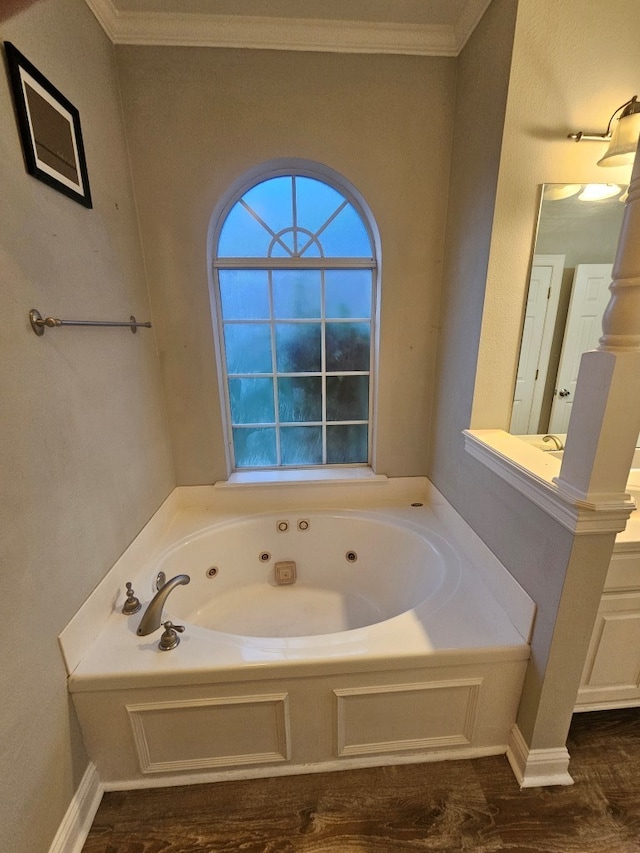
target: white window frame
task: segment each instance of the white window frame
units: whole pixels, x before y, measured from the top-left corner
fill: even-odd
[[[362,196],[343,176],[326,166],[305,160],[289,159],[273,161],[250,170],[233,183],[212,214],[208,238],[208,264],[210,292],[217,369],[222,409],[222,421],[228,472],[239,474],[263,474],[267,472],[290,472],[300,469],[317,472],[323,470],[364,468],[375,469],[375,446],[379,335],[380,278],[381,264],[380,237],[374,217]],[[223,323],[219,291],[218,269],[262,269],[266,270],[307,269],[329,270],[334,269],[369,269],[372,273],[372,293],[369,371],[325,371],[324,355],[321,373],[301,373],[304,377],[321,375],[325,378],[332,375],[369,375],[368,439],[368,461],[355,463],[321,463],[305,466],[282,466],[278,451],[278,465],[252,468],[236,466],[224,344]],[[217,248],[222,228],[231,210],[245,193],[258,184],[273,178],[293,175],[316,179],[335,189],[351,204],[359,215],[369,237],[372,248],[372,259],[311,257],[305,258],[267,257],[217,258]],[[276,423],[279,430],[277,391],[274,391]],[[310,323],[325,323],[324,304],[321,319],[309,319]],[[252,376],[277,376],[276,364],[272,364],[272,374],[258,374]],[[294,426],[315,426],[316,422],[296,422]],[[359,318],[345,318],[343,322],[358,322]],[[325,434],[323,429],[323,453],[326,453]],[[327,423],[325,409],[323,404],[323,423]],[[340,421],[345,425],[356,422]],[[330,322],[340,322],[331,317]]]

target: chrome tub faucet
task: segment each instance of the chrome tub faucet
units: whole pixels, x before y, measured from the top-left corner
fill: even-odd
[[[560,451],[564,449],[564,445],[561,439],[557,436],[553,434],[548,434],[543,437],[542,441],[546,443],[550,441],[554,443],[557,451]]]
[[[137,635],[141,636],[145,636],[157,630],[162,625],[162,611],[167,598],[172,591],[179,585],[187,585],[190,581],[190,576],[185,574],[180,574],[167,581],[159,587],[155,595],[148,605],[143,615],[137,630]]]

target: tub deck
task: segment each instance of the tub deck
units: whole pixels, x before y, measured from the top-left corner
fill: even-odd
[[[132,685],[148,687],[205,683],[213,679],[229,681],[268,678],[274,675],[346,672],[362,669],[391,669],[461,664],[491,660],[528,660],[530,647],[500,607],[476,578],[465,578],[465,585],[437,611],[422,619],[420,607],[381,623],[341,633],[289,638],[245,637],[213,631],[187,623],[179,648],[162,655],[157,648],[160,631],[148,637],[137,637],[136,630],[141,613],[127,617],[118,612],[112,614],[92,645],[69,677],[70,692],[123,689]],[[168,606],[165,615],[171,619],[171,610]]]

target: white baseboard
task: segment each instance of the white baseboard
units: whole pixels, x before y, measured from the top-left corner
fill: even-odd
[[[518,727],[515,723],[511,730],[506,754],[513,772],[521,788],[545,786],[572,785],[574,781],[568,772],[569,756],[568,750],[564,747],[552,749],[530,749]]]
[[[95,765],[90,763],[74,795],[50,848],[48,853],[80,853],[90,830],[92,823],[101,801],[104,790]]]

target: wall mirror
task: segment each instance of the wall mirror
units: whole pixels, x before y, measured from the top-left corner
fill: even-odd
[[[541,189],[541,199],[528,288],[510,430],[514,434],[566,433],[582,353],[597,347],[602,333],[601,324],[603,312],[609,300],[609,285],[622,222],[627,186],[614,184],[544,184]]]

